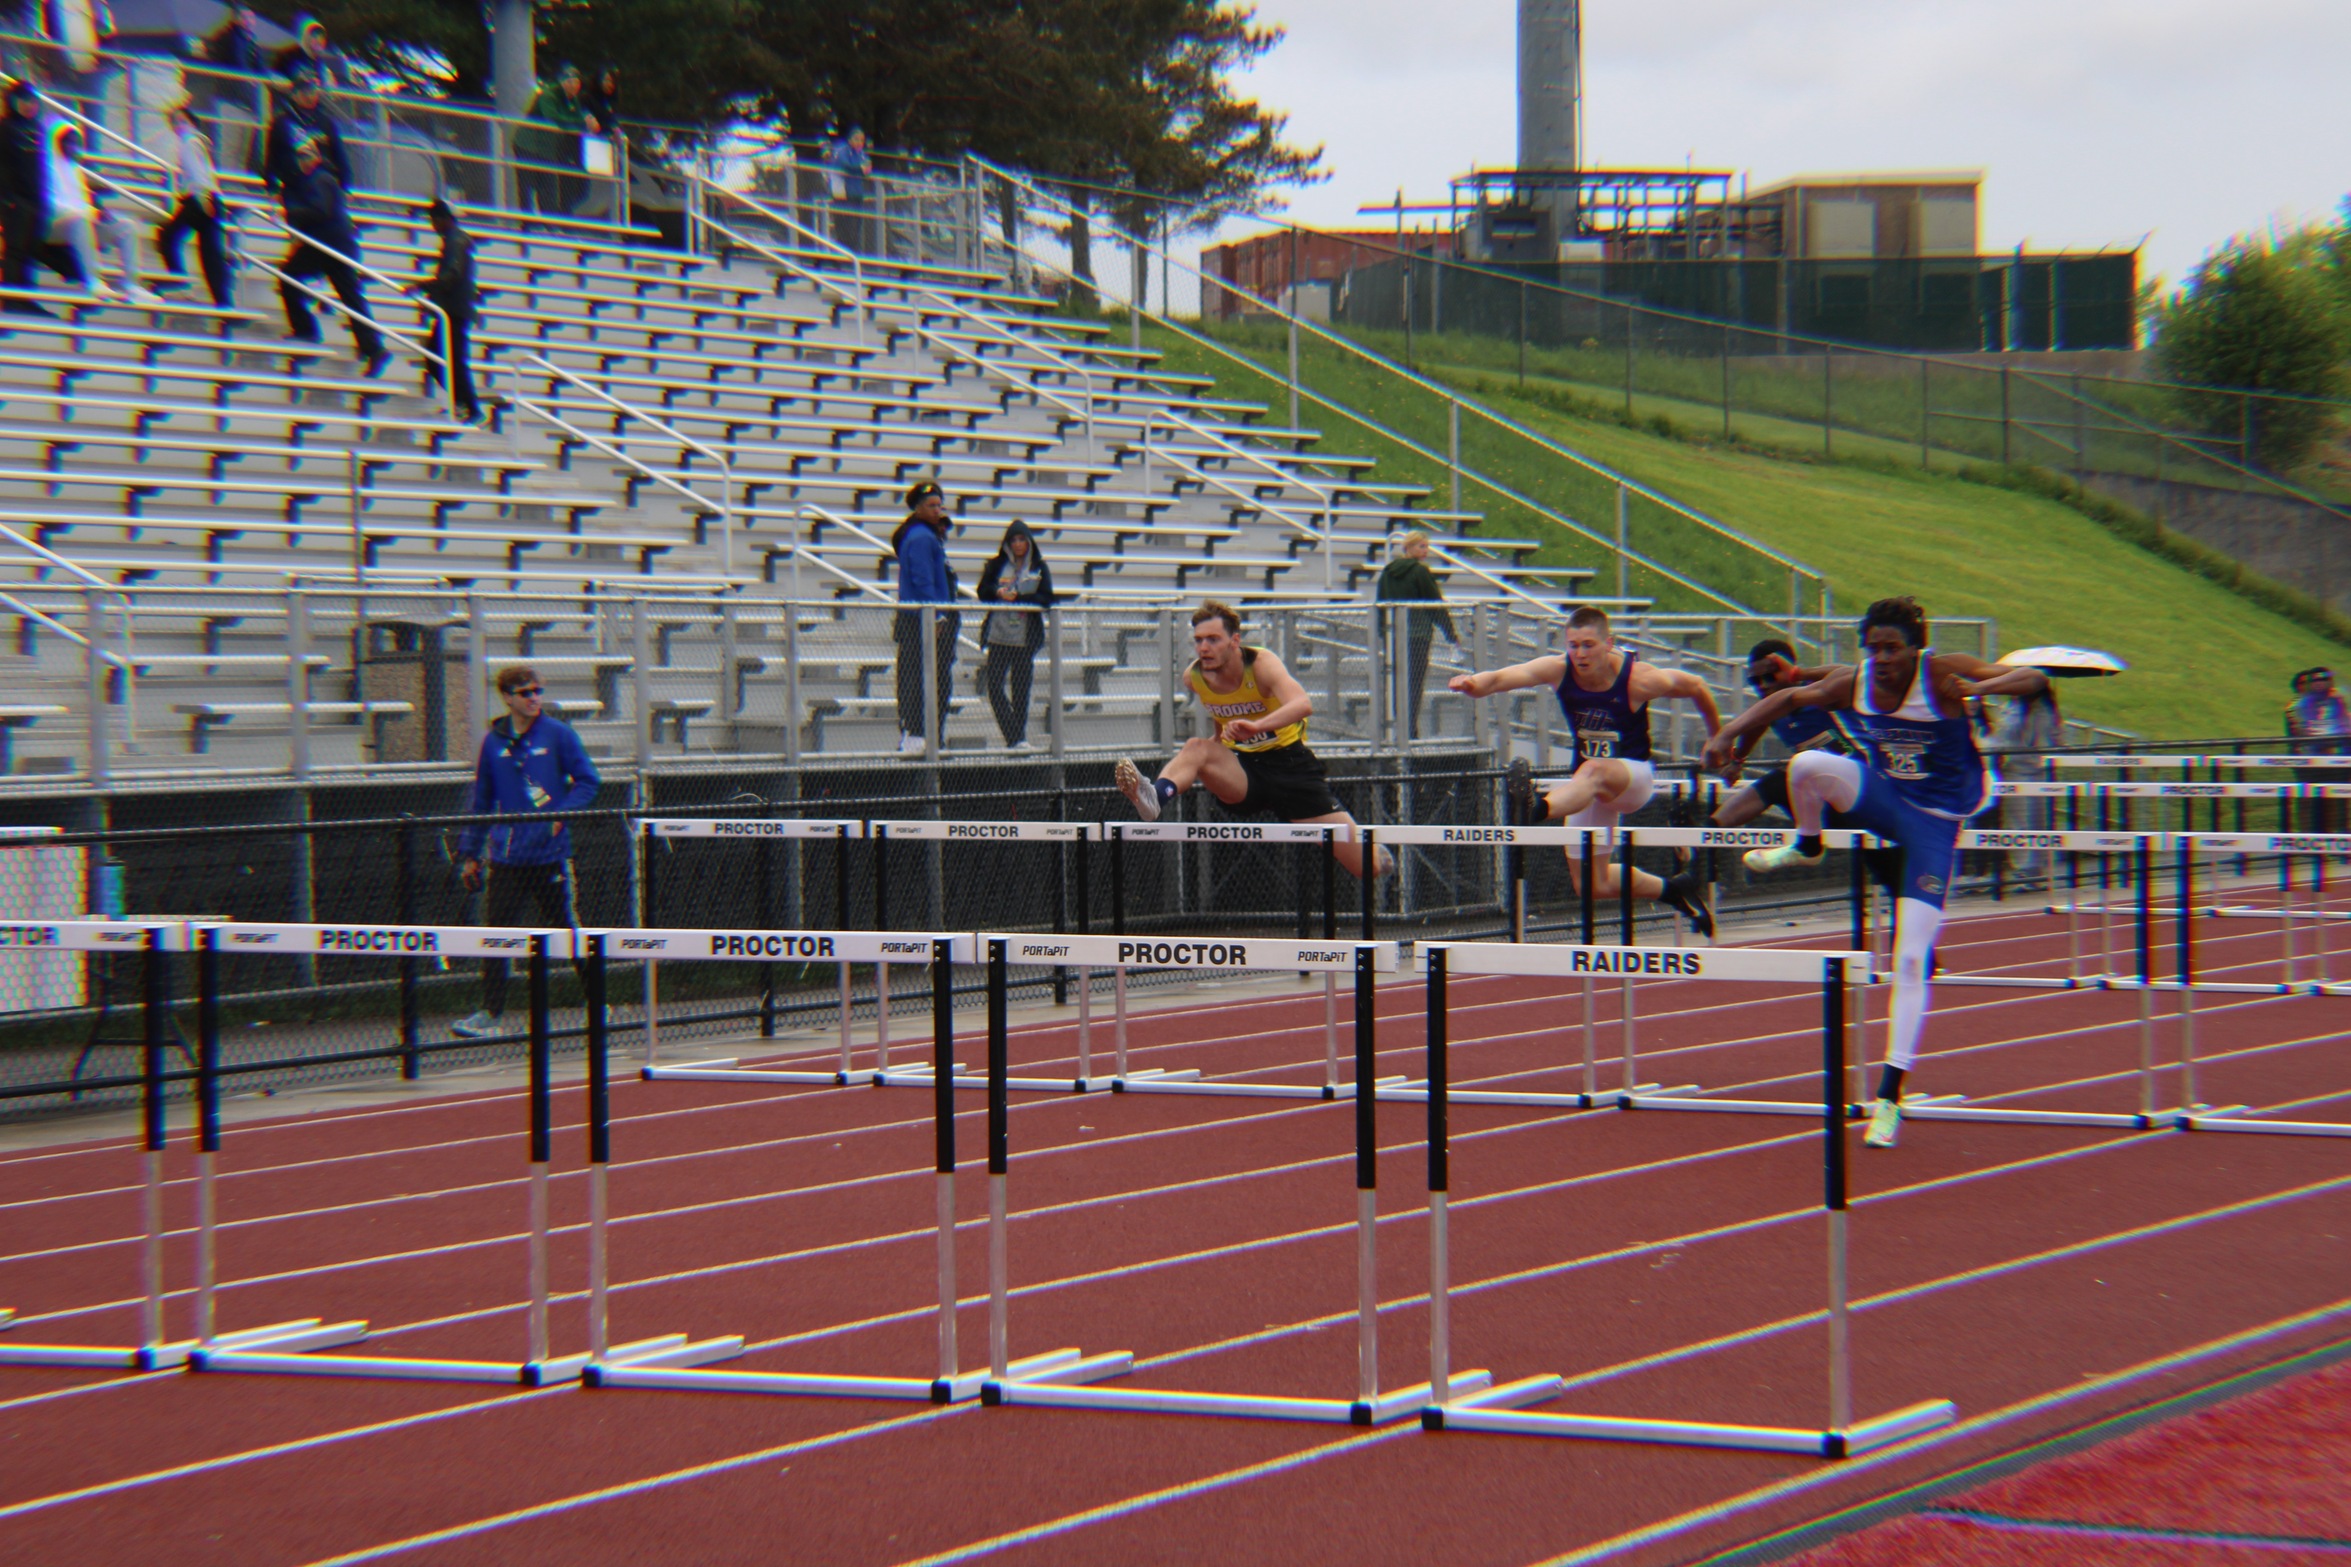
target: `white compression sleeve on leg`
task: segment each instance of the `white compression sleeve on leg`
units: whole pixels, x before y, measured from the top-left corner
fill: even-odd
[[[1944,914],[1940,908],[1911,897],[1897,901],[1893,994],[1889,1020],[1887,1062],[1905,1072],[1913,1066],[1929,1002],[1928,963]]]
[[[1792,758],[1788,771],[1788,792],[1791,812],[1801,835],[1816,838],[1820,833],[1823,805],[1842,811],[1852,809],[1859,797],[1862,781],[1859,765],[1852,757],[1807,750]]]

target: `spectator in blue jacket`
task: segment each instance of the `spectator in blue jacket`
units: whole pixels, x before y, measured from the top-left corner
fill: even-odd
[[[852,250],[863,252],[870,248],[865,212],[868,204],[872,160],[862,128],[852,127],[846,137],[837,141],[825,156],[828,193],[836,209],[835,241]]]
[[[932,651],[938,721],[943,736],[950,693],[960,616],[954,608],[956,585],[954,573],[947,563],[944,540],[952,525],[940,485],[926,480],[910,489],[907,498],[910,514],[891,538],[898,563],[898,599],[904,606],[936,605]],[[920,752],[926,745],[923,693],[922,612],[915,608],[902,608],[896,613],[896,693],[902,753]]]
[[[469,813],[477,815],[571,811],[592,805],[602,780],[573,729],[542,712],[543,682],[532,667],[515,666],[500,670],[495,681],[508,713],[492,724],[481,745]],[[490,926],[530,925],[525,912],[535,912],[538,927],[577,928],[570,863],[574,838],[560,819],[544,824],[533,822],[467,826],[459,839],[461,878],[468,889],[485,889],[483,923]],[[505,959],[485,960],[481,1009],[451,1026],[459,1037],[475,1038],[499,1032],[509,974]]]

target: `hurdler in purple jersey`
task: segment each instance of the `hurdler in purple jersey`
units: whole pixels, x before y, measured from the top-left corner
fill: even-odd
[[[1709,690],[1696,675],[1644,662],[1614,643],[1606,613],[1588,605],[1573,611],[1566,626],[1565,651],[1501,669],[1454,677],[1449,689],[1472,698],[1541,687],[1554,692],[1575,740],[1575,771],[1569,779],[1538,796],[1529,764],[1521,758],[1510,763],[1506,790],[1513,822],[1525,824],[1562,820],[1573,826],[1610,828],[1648,803],[1654,789],[1649,704],[1658,699],[1683,698],[1697,705],[1710,736],[1720,721]],[[1709,938],[1714,928],[1701,877],[1693,871],[1667,879],[1635,870],[1631,881],[1635,896],[1666,902]],[[1614,862],[1602,855],[1595,876],[1595,896],[1614,897],[1620,892]],[[1571,877],[1580,876],[1580,852],[1567,854]]]

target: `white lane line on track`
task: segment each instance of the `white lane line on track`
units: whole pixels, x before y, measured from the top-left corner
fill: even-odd
[[[1694,1527],[1898,1461],[1929,1446],[1973,1434],[2045,1408],[2055,1407],[2351,1313],[2351,1300],[2146,1361],[2102,1377],[2022,1401],[1862,1457],[1823,1467],[1553,1558],[1535,1567],[1581,1567],[1637,1547],[1678,1538]],[[1238,1482],[1298,1468],[1414,1433],[1409,1426],[1324,1444],[1296,1454],[1094,1507],[931,1555],[898,1563],[895,1567],[948,1567],[1222,1489]]]
[[[2258,1327],[2238,1332],[2073,1385],[2019,1401],[1841,1464],[1763,1486],[1550,1558],[1535,1567],[1583,1567],[1646,1545],[1678,1536],[1704,1524],[1722,1521],[1768,1503],[1812,1491],[1846,1478],[1892,1464],[1932,1446],[1951,1444],[2026,1416],[2065,1405],[2338,1319],[2351,1313],[2351,1298]]]
[[[525,1089],[485,1089],[469,1093],[459,1089],[424,1102],[382,1107],[353,1107],[286,1116],[240,1124],[241,1137],[268,1132],[298,1131],[353,1122],[477,1108],[522,1099]],[[1142,1021],[1178,1021],[1233,1012],[1251,1012],[1253,1023],[1267,1004],[1309,1006],[1319,997],[1306,995],[1201,1003],[1151,1009],[1133,1014]],[[0,1155],[0,1171],[41,1163],[138,1149],[136,1137],[122,1137],[67,1146]],[[1938,950],[1951,951],[2023,940],[2049,940],[2049,933],[1952,940],[1952,931],[1963,932],[1972,921],[2023,919],[2033,915],[1976,915],[1948,926]],[[1014,1030],[1014,1037],[1032,1039],[1059,1032],[1069,1032],[1074,1043],[1076,1022],[1030,1023]],[[642,1119],[658,1119],[667,1116],[721,1112],[756,1101],[738,1101],[651,1113]],[[1539,1004],[1552,997],[1508,997],[1474,1007]],[[2200,942],[2265,939],[2265,932],[2248,932],[2211,938],[2200,938]],[[1990,973],[2063,961],[2053,958],[1972,971]],[[901,1042],[894,1041],[894,1047],[911,1050],[931,1044],[928,1032]],[[409,1148],[393,1148],[337,1157],[361,1158],[406,1152]],[[413,1145],[418,1148],[460,1146],[488,1138],[460,1138],[441,1144]],[[1272,1030],[1272,1032],[1319,1030],[1318,1022]],[[1793,947],[1826,947],[1827,938],[1811,938]],[[1382,991],[1410,989],[1406,982],[1390,982]],[[1507,983],[1499,976],[1489,976],[1480,982]],[[1769,938],[1759,937],[1756,942],[1731,945],[1765,945]],[[1466,977],[1456,982],[1457,989],[1474,982]],[[870,1046],[858,1046],[857,1055],[870,1054]],[[1792,991],[1786,999],[1797,999],[1808,993]],[[560,1094],[578,1084],[566,1084],[556,1090]],[[816,1058],[825,1052],[811,1051],[802,1053]],[[615,1125],[638,1118],[616,1118]]]
[[[530,1520],[787,1457],[842,1446],[850,1442],[955,1416],[976,1406],[965,1403],[878,1421],[872,1424],[724,1458],[475,1521],[316,1561],[306,1567],[347,1567],[434,1545],[451,1542]]]
[[[424,1104],[283,1118],[244,1124],[241,1133],[295,1130],[377,1116],[404,1115],[433,1109],[466,1108],[521,1097],[521,1090],[496,1090],[474,1095],[453,1095]],[[488,1134],[428,1144],[381,1148],[223,1173],[229,1179],[504,1141],[504,1134]],[[805,1090],[615,1117],[616,1128],[678,1117],[717,1114],[810,1097]],[[1647,1014],[1643,1020],[1694,1019],[1718,1012],[1740,1013],[1772,1001],[1809,1001],[1808,989],[1750,997],[1744,1001],[1710,1003]],[[1229,1002],[1159,1009],[1136,1014],[1139,1021],[1155,1024],[1242,1010],[1260,1014],[1267,1003],[1262,999],[1254,1002]],[[137,1148],[135,1141],[121,1140],[0,1158],[0,1170],[31,1162]],[[1516,995],[1456,1003],[1456,1015],[1536,1005],[1555,1005],[1566,996],[1560,995]],[[1065,1031],[1075,1040],[1075,1023],[1055,1021],[1015,1029],[1013,1039],[1032,1041]],[[2040,999],[2029,994],[1939,1008],[1937,1016],[1948,1017],[1987,1007],[2010,1005]],[[1965,971],[1986,976],[2055,964],[2059,959],[2037,959]],[[133,1184],[27,1200],[39,1202],[82,1196],[135,1194],[141,1187]],[[1259,1031],[1250,1037],[1274,1038],[1286,1033],[1318,1033],[1321,1024],[1311,1021]],[[1158,1051],[1198,1048],[1199,1040],[1137,1045],[1129,1054],[1139,1057]],[[2262,958],[2239,964],[2214,966],[2209,961],[2200,971],[2209,979],[2271,961]],[[1312,1069],[1319,1057],[1253,1068],[1256,1073]],[[1076,1064],[1074,1055],[1021,1062],[1024,1071]],[[1382,998],[1411,996],[1413,985],[1399,981],[1379,987]],[[1391,1011],[1381,1008],[1381,1021],[1404,1020],[1418,1014],[1409,1004]],[[1474,985],[1509,986],[1504,977],[1488,976],[1457,982],[1457,989]],[[1275,1005],[1310,1007],[1314,996],[1273,998]],[[1597,1008],[1596,1023],[1605,1027],[1621,1021],[1616,1015]],[[564,1121],[556,1133],[578,1133],[582,1123]],[[903,1044],[911,1052],[930,1043],[927,1035]],[[567,1083],[557,1089],[558,1098],[583,1085]],[[1998,940],[2046,940],[2046,935],[2002,938]],[[1955,945],[1946,939],[1938,950],[1951,951]],[[1601,987],[1600,1000],[1611,999],[1607,987]],[[2252,940],[2255,934],[2221,939]],[[1961,942],[1958,949],[1987,943]],[[1221,1038],[1211,1043],[1233,1043],[1233,1039]],[[2252,998],[2259,1001],[2299,998]],[[15,1204],[0,1203],[0,1212]]]
[[[1965,1172],[1920,1184],[1914,1189],[1920,1191],[1949,1187],[1973,1182],[2015,1169],[2090,1156],[2117,1148],[2133,1146],[2144,1140],[2141,1136],[2093,1145],[2089,1148],[2069,1150],[2053,1155],[2046,1155],[1985,1171]],[[145,1477],[129,1477],[120,1481],[106,1483],[103,1489],[109,1493],[142,1483],[147,1478],[160,1478],[198,1472],[215,1465],[246,1461],[247,1454],[226,1459],[198,1461],[190,1465],[180,1466],[165,1476]],[[386,1427],[368,1427],[345,1433],[326,1433],[302,1440],[299,1447],[313,1447],[350,1437],[355,1438]],[[2013,1271],[2030,1263],[2023,1261],[2014,1261],[1985,1269],[1971,1270],[1971,1276],[1989,1277],[1995,1272]],[[1911,1193],[1913,1189],[1899,1189],[1862,1198],[1859,1202],[1873,1204],[1888,1201]],[[1529,1277],[1569,1270],[1590,1264],[1580,1260],[1528,1272]],[[1481,1292],[1485,1289],[1496,1287],[1515,1279],[1515,1274],[1510,1280],[1480,1281],[1462,1286],[1459,1292]],[[473,1408],[488,1407],[503,1400],[483,1400],[460,1406],[455,1410],[433,1412],[436,1416],[464,1412]],[[32,1502],[18,1504],[12,1508],[0,1509],[0,1517],[48,1504],[38,1499]],[[1814,1216],[1817,1210],[1805,1209],[1790,1212],[1781,1222],[1790,1222]],[[2102,1237],[2067,1250],[2076,1251],[2112,1243],[2111,1238]],[[1646,1249],[1654,1250],[1658,1248],[1689,1244],[1688,1240],[1670,1240],[1651,1243]],[[1059,1281],[1045,1285],[1024,1287],[1015,1293],[1024,1295],[1059,1286]],[[1919,1293],[1932,1286],[1914,1286],[1908,1291],[1890,1292],[1890,1297],[1897,1298],[1904,1295]],[[2162,1222],[2173,1227],[2189,1222],[2195,1222],[2204,1216],[2192,1215],[2185,1218]],[[1491,1194],[1489,1198],[1471,1199],[1460,1206],[1500,1199],[1510,1194]],[[75,1498],[89,1493],[86,1487],[84,1492],[64,1493],[57,1501]],[[2250,1200],[2253,1204],[2285,1200],[2284,1196]],[[1579,1177],[1569,1184],[1599,1178],[1616,1172],[1605,1172],[1600,1176]],[[2351,1177],[2343,1181],[2322,1183],[2322,1186],[2339,1186],[2351,1183]],[[1163,1357],[1161,1361],[1178,1358],[1191,1358],[1194,1352],[1185,1352],[1177,1356]],[[1776,1142],[1805,1140],[1803,1134],[1792,1137],[1772,1140]],[[1390,1215],[1391,1219],[1402,1220],[1412,1218],[1412,1214]],[[2250,1204],[2235,1204],[2217,1212],[2246,1207]],[[424,1417],[410,1417],[405,1423],[411,1424]],[[2046,1256],[2062,1255],[2064,1253],[2051,1253],[2038,1260],[2046,1260]],[[281,1449],[257,1450],[272,1453]],[[927,1310],[913,1314],[928,1315]],[[1725,1150],[1719,1152],[1732,1152],[1741,1150]],[[797,1335],[794,1337],[806,1337],[811,1335]],[[1348,1228],[1339,1225],[1337,1229]],[[544,1390],[550,1392],[564,1390]]]
[[[745,1143],[737,1143],[628,1160],[628,1167],[635,1170],[776,1149],[842,1138],[922,1129],[932,1124],[927,1116],[847,1128],[834,1128]],[[327,1208],[297,1209],[225,1222],[223,1230],[332,1214],[348,1214],[376,1206],[397,1205],[415,1199],[472,1193],[525,1184],[525,1177],[511,1178],[399,1193],[389,1198],[364,1199]],[[1804,1035],[1808,1030],[1801,1028],[1646,1050],[1641,1058],[1654,1064],[1711,1051],[1762,1046]],[[1969,1051],[2023,1045],[2135,1026],[2135,1019],[2128,1018],[2020,1035],[1947,1050],[1923,1052],[1925,1059],[1963,1054]],[[1526,1042],[1552,1035],[1565,1036],[1582,1027],[1579,1021],[1499,1034],[1484,1034],[1457,1042],[1456,1050]],[[0,1254],[0,1263],[50,1257],[74,1251],[140,1244],[141,1236],[124,1234],[34,1252]],[[1971,1014],[2022,1006],[2050,998],[2030,993],[1944,1007],[1936,1015],[1946,1021]],[[1502,1074],[1460,1079],[1455,1086],[1465,1089],[1492,1086],[1575,1069],[1576,1062],[1564,1062]],[[1759,1089],[1806,1079],[1810,1073],[1798,1073],[1719,1086],[1710,1092],[1718,1095]],[[2295,998],[2252,997],[2229,1001],[2203,1009],[2206,1018]],[[1651,1014],[1643,1020],[1659,1026],[1715,1010],[1744,1011],[1752,1007],[1703,1007]],[[1233,1125],[1284,1113],[1276,1110],[1236,1109],[1217,1120],[1197,1125]],[[234,1176],[268,1176],[311,1166],[267,1166],[223,1174],[224,1181]],[[1016,1102],[1015,1111],[1041,1112],[1065,1103],[1054,1098]],[[1265,1072],[1320,1064],[1311,1061],[1256,1068],[1247,1072],[1218,1074],[1223,1077],[1260,1075]],[[833,1090],[816,1089],[803,1093],[773,1096],[762,1103],[801,1100]],[[1381,1057],[1418,1054],[1417,1046],[1399,1045],[1380,1050]],[[1039,1152],[1060,1152],[1070,1148],[1103,1146],[1112,1139],[1098,1139],[1091,1143],[1055,1145]],[[194,1185],[192,1176],[166,1181],[166,1190]],[[106,1195],[131,1195],[143,1188],[134,1185],[111,1189]],[[400,1150],[380,1150],[347,1158],[370,1159]],[[22,1205],[39,1207],[58,1198],[25,1199]],[[471,1139],[464,1142],[511,1142],[511,1136]],[[960,1111],[958,1119],[979,1119],[985,1111]],[[576,1135],[582,1128],[576,1123],[557,1128],[558,1136],[567,1131]],[[580,1172],[568,1170],[553,1172],[560,1182]],[[1522,1001],[1481,1004],[1485,1006],[1521,1005]],[[318,1165],[342,1162],[337,1159],[321,1159]],[[1152,1048],[1197,1048],[1187,1044]],[[429,1145],[430,1150],[461,1145]],[[1782,999],[1813,999],[1807,995]]]
[[[911,1561],[905,1567],[931,1567],[970,1559],[1254,1479],[1306,1466],[1323,1458],[1418,1432],[1409,1425],[1344,1439],[1134,1496]],[[310,1567],[349,1567],[646,1492],[743,1467],[780,1454],[772,1448],[608,1487],[319,1560]],[[2148,1238],[2245,1208],[2289,1200],[2313,1191],[2351,1186],[2349,1178],[2194,1215],[2091,1242],[1854,1301],[1855,1312],[1870,1310],[2026,1267]],[[1659,1356],[1651,1356],[1566,1379],[1571,1391],[1659,1365],[1820,1323],[1827,1313],[1813,1312]],[[1351,1312],[1320,1321],[1342,1322]]]
[[[223,1283],[224,1290],[318,1276],[361,1267],[393,1264],[476,1249],[517,1244],[525,1238],[521,1231],[279,1272]],[[883,1184],[924,1175],[928,1171],[912,1168],[878,1175],[848,1178],[839,1182],[793,1188],[779,1193],[754,1193],[615,1218],[614,1224],[638,1223]],[[1144,1188],[1051,1209],[1032,1209],[1017,1218],[1125,1200],[1264,1175],[1285,1174],[1326,1164],[1343,1163],[1353,1155],[1334,1155],[1280,1165],[1255,1167],[1163,1188]],[[869,1238],[865,1241],[695,1270],[690,1273],[616,1283],[615,1291],[688,1277],[709,1276],[752,1266],[838,1252],[858,1245],[892,1243],[931,1234],[928,1228]],[[1128,1134],[1036,1151],[1040,1154],[1085,1151],[1125,1143],[1176,1137],[1207,1125],[1231,1126],[1232,1119]],[[1990,1103],[2135,1078],[2135,1070],[2124,1070],[2091,1077],[2016,1089],[1983,1097],[1980,1102]],[[2201,1057],[2200,1066],[2219,1066],[2234,1060],[2329,1042],[2339,1036],[2330,1033],[2265,1044]],[[1504,1136],[1563,1122],[1604,1116],[1612,1112],[1602,1110],[1569,1112],[1462,1134],[1455,1141]],[[134,1299],[124,1298],[93,1305],[32,1314],[19,1318],[20,1323],[49,1322],[103,1310],[120,1310],[136,1304]],[[485,1318],[516,1308],[510,1305],[485,1308],[408,1325],[412,1328],[445,1326],[455,1322]],[[1389,1155],[1408,1153],[1423,1144],[1411,1140],[1380,1150]],[[1926,1055],[1963,1054],[1995,1047],[1989,1044],[1959,1047],[1949,1052],[1930,1052]],[[1740,1152],[1776,1145],[1777,1139],[1736,1145],[1729,1151]],[[1758,1081],[1753,1087],[1807,1079],[1811,1073]],[[558,1224],[550,1232],[558,1235],[584,1229],[580,1224]],[[1326,1105],[1314,1105],[1262,1115],[1304,1114]],[[189,1291],[167,1291],[167,1299],[181,1298]],[[2023,1036],[2018,1042],[2031,1042],[2051,1036]],[[2244,1005],[2264,1004],[2257,1000]]]

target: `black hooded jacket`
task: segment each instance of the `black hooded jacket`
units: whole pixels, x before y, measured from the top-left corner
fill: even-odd
[[[998,581],[1011,564],[1009,541],[1016,535],[1028,538],[1030,558],[1040,575],[1036,590],[1019,596],[1014,602],[1046,608],[1055,601],[1050,569],[1032,532],[1026,523],[1016,520],[1008,528],[999,549],[983,568],[977,591],[982,608],[992,610],[1004,602],[998,596]],[[1044,615],[1023,616],[1028,632],[1027,648],[1032,652],[1042,644],[1045,632]]]

